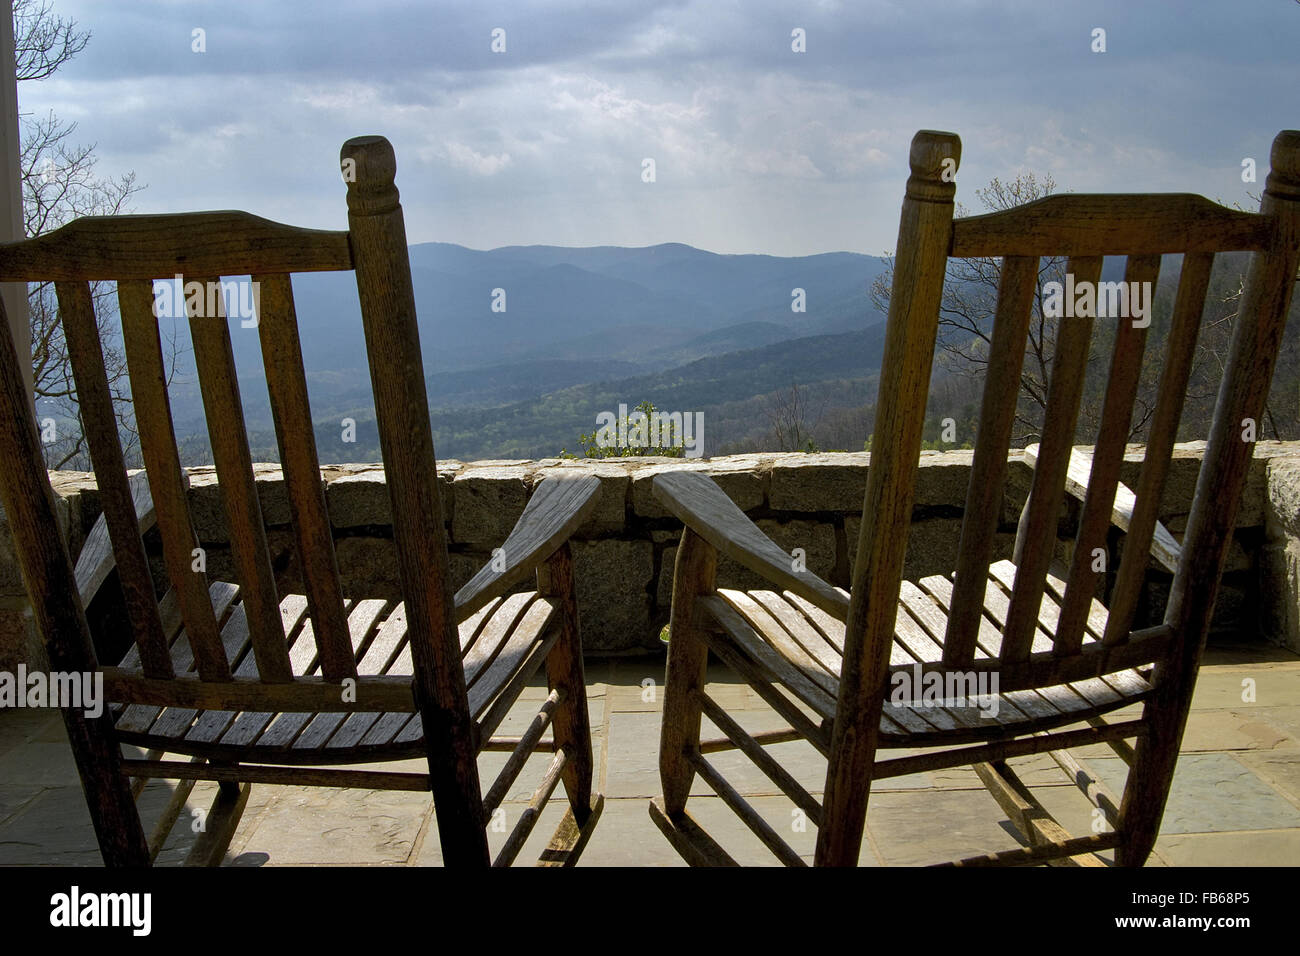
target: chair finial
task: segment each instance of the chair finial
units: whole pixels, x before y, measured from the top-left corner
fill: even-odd
[[[955,193],[955,176],[961,159],[961,141],[957,134],[945,131],[921,130],[915,134],[911,143],[909,159],[911,173],[907,185],[907,193],[910,198],[934,201],[951,201]]]
[[[347,199],[349,210],[361,215],[374,215],[390,211],[398,206],[399,193],[395,185],[396,161],[392,145],[385,137],[377,135],[350,138],[343,146],[340,155],[342,173],[347,186]]]
[[[1275,197],[1291,200],[1300,199],[1300,130],[1283,130],[1277,134],[1272,144],[1270,156],[1270,172],[1266,181],[1266,192]]]

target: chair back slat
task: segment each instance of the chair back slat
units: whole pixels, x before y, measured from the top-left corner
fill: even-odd
[[[1088,315],[1061,320],[1055,345],[1039,460],[1018,531],[1014,558],[1017,570],[1002,647],[1002,659],[1013,662],[1024,661],[1030,652],[1049,567],[1053,559],[1059,517],[1080,402],[1084,388],[1094,318]],[[1097,283],[1103,265],[1101,256],[1068,259],[1066,275],[1073,275],[1075,283]]]
[[[293,679],[279,609],[279,601],[253,469],[221,284],[218,276],[187,277],[187,286],[196,281],[204,294],[185,299],[210,442],[229,529],[232,555],[260,677],[265,682],[283,682]]]
[[[141,452],[149,478],[168,576],[173,585],[201,678],[205,680],[229,680],[230,674],[213,609],[204,565],[196,561],[197,538],[192,524],[167,391],[167,384],[151,281],[131,278],[118,283],[119,309]]]
[[[1214,253],[1191,253],[1184,257],[1169,330],[1165,358],[1157,390],[1157,401],[1150,421],[1148,442],[1136,492],[1136,498],[1111,599],[1103,643],[1113,645],[1127,640],[1140,599],[1164,488],[1191,371],[1214,258]]]
[[[104,513],[128,617],[144,674],[152,678],[168,678],[174,674],[160,618],[154,586],[141,536],[132,490],[127,476],[91,291],[88,283],[66,281],[55,284],[62,326],[75,382],[83,430],[95,472],[100,503]]]
[[[1098,435],[1061,609],[1054,640],[1054,650],[1058,657],[1077,653],[1081,646],[1089,609],[1096,594],[1098,581],[1105,572],[1106,544],[1141,375],[1150,315],[1142,321],[1125,317],[1104,320],[1117,322]],[[1128,258],[1124,279],[1127,289],[1155,288],[1160,266],[1160,256],[1138,256]]]
[[[323,676],[334,681],[358,675],[344,605],[339,571],[315,443],[291,281],[285,274],[255,275],[251,279],[260,290],[258,301],[258,326],[269,396],[292,518],[293,528],[313,630],[320,649]]]
[[[952,600],[944,642],[944,663],[956,667],[973,661],[985,599],[988,576],[1000,514],[1008,458],[1007,453],[1019,398],[1022,368],[1040,262],[1036,256],[1006,257],[1000,279],[997,307],[986,370],[986,380],[964,516]]]

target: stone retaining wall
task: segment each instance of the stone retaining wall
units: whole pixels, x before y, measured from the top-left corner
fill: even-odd
[[[749,454],[696,461],[648,458],[595,461],[493,461],[441,463],[439,476],[450,541],[452,574],[457,588],[485,563],[513,526],[536,483],[548,474],[581,471],[600,477],[603,495],[596,511],[575,537],[574,549],[585,646],[593,653],[620,653],[659,648],[658,633],[667,620],[679,524],[652,495],[653,476],[670,469],[700,470],[710,475],[783,549],[803,548],[809,569],[846,588],[856,546],[869,454]],[[1300,650],[1300,443],[1258,443],[1216,617],[1216,627],[1246,639],[1266,638]],[[345,590],[355,596],[399,598],[397,563],[383,469],[377,465],[333,465],[322,469]],[[971,463],[970,451],[923,453],[907,556],[908,578],[946,572],[954,566]],[[291,541],[288,501],[278,465],[258,465],[257,482],[281,591],[301,591],[302,585]],[[191,509],[200,542],[207,551],[209,576],[229,578],[232,569],[224,514],[213,468],[191,468]],[[8,532],[0,527],[0,659],[30,658],[34,651]],[[51,475],[75,555],[99,512],[93,476],[62,471]],[[1204,443],[1178,445],[1159,516],[1177,537],[1184,531]],[[1032,471],[1014,452],[1003,496],[996,557],[1008,557]],[[1142,614],[1152,621],[1161,614],[1170,578],[1152,565]],[[1077,504],[1069,503],[1060,521],[1058,553],[1068,559],[1078,514]],[[724,559],[718,576],[724,584],[759,585],[749,573]],[[1134,447],[1127,458],[1123,481],[1136,485],[1142,449]],[[158,581],[164,578],[156,531],[146,538]],[[91,609],[93,619],[114,621],[112,601]]]

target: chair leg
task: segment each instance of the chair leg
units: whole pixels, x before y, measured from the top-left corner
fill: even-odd
[[[177,780],[168,803],[156,821],[148,840],[151,861],[155,862],[178,820],[186,808],[189,797],[197,781],[193,779],[186,778]],[[133,787],[137,802],[144,788],[149,783],[149,778],[134,778]],[[164,752],[156,749],[148,751],[146,759],[159,760],[164,756]],[[191,757],[191,763],[200,764],[206,762],[200,757]]]
[[[95,719],[85,717],[80,711],[63,709],[65,725],[82,782],[84,793],[105,867],[143,867],[151,865],[150,852],[128,778],[121,773],[121,753],[111,731],[111,718],[106,713]]]
[[[560,635],[545,660],[549,689],[559,689],[564,693],[552,716],[552,726],[556,749],[564,748],[568,758],[561,777],[577,825],[582,828],[592,811],[594,763],[572,559],[568,543],[559,548],[538,572],[539,593],[558,602]]]
[[[1154,848],[1177,762],[1187,708],[1175,706],[1161,707],[1159,699],[1146,703],[1146,708],[1154,708],[1156,712],[1149,722],[1149,732],[1138,740],[1133,764],[1130,768],[1120,808],[1119,831],[1121,841],[1116,850],[1116,864],[1126,867],[1142,867]]]
[[[685,810],[680,810],[671,815],[665,812],[661,798],[652,798],[649,807],[650,817],[681,857],[692,867],[739,867],[738,863],[719,845],[709,835]]]
[[[678,549],[674,573],[669,645],[659,758],[660,775],[663,792],[662,810],[670,819],[684,810],[695,774],[687,755],[698,750],[701,725],[701,701],[706,679],[708,649],[698,630],[695,597],[715,589],[716,550],[688,528],[683,533]]]
[[[221,865],[235,833],[251,792],[251,784],[223,781],[218,784],[218,792],[205,819],[205,826],[186,858],[184,866],[216,867]]]
[[[857,633],[851,611],[846,630],[846,651],[841,671],[834,726],[832,732],[823,805],[823,822],[818,831],[815,858],[816,866],[857,867],[866,827],[867,810],[873,782],[883,702],[876,689],[886,686],[890,649],[888,644],[877,650],[852,644],[848,636]]]
[[[425,737],[425,743],[434,808],[444,865],[448,867],[487,868],[491,863],[475,754],[455,745],[464,740],[463,736],[455,732],[455,723],[460,715],[441,711],[435,706],[422,706],[420,711]]]
[[[538,867],[569,867],[575,865],[592,834],[599,819],[604,803],[603,794],[596,794],[592,800],[585,822],[579,824],[571,806],[565,814],[537,863]]]

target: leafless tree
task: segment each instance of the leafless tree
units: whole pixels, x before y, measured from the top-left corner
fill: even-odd
[[[59,17],[52,12],[52,0],[12,0],[15,41],[16,76],[19,81],[44,79],[56,72],[59,67],[84,49],[90,37],[89,32],[77,30],[75,21]]]
[[[950,259],[940,306],[937,362],[950,375],[969,378],[982,384],[987,370],[1002,264],[999,258]],[[1041,257],[1039,266],[1022,369],[1013,444],[1021,445],[1040,439],[1061,319],[1045,314],[1046,284],[1065,281],[1067,262],[1063,257]],[[1077,435],[1095,438],[1103,404],[1106,366],[1109,360],[1108,341],[1114,336],[1099,326],[1092,338],[1087,363],[1087,384],[1080,404]],[[975,194],[985,212],[1003,211],[1051,195],[1057,188],[1052,176],[1025,172],[1006,182],[996,178]],[[1159,372],[1159,359],[1150,348],[1144,355],[1138,396],[1128,434],[1133,441],[1144,433],[1154,409],[1154,398]],[[886,312],[893,280],[893,260],[887,258],[887,268],[874,282],[870,295],[877,307]],[[968,215],[968,210],[958,202],[956,211],[959,216]]]
[[[774,440],[779,451],[815,451],[813,432],[820,421],[824,406],[818,410],[815,418],[810,419],[810,397],[808,389],[793,382],[788,389],[781,389],[765,397],[765,413],[771,426]]]
[[[950,259],[940,307],[937,361],[950,375],[983,381],[987,367],[1002,264],[999,258]],[[1058,319],[1047,316],[1043,308],[1046,283],[1063,280],[1066,266],[1064,258],[1048,257],[1041,258],[1021,379],[1021,399],[1017,413],[1017,438],[1021,443],[1038,439],[1047,398],[1047,387],[1055,350]],[[1048,196],[1057,188],[1050,174],[1039,179],[1033,172],[1025,172],[1006,182],[996,178],[975,193],[985,212],[1004,210]],[[876,307],[887,313],[893,278],[893,257],[872,285],[871,296]],[[957,216],[969,215],[969,210],[959,202],[956,208]]]
[[[26,236],[33,237],[49,232],[77,217],[125,213],[130,199],[141,188],[132,172],[113,178],[100,177],[96,170],[95,144],[77,143],[73,137],[77,124],[66,124],[51,112],[43,116],[21,115],[20,159]],[[29,310],[36,405],[41,422],[53,422],[53,439],[45,442],[47,466],[54,468],[88,466],[88,459],[72,374],[54,289],[51,283],[32,283],[29,287]],[[17,0],[13,3],[17,81],[34,82],[46,79],[86,47],[91,33],[78,28],[76,21],[55,15],[51,0]],[[128,410],[130,401],[125,357],[115,330],[116,310],[114,289],[110,283],[95,282],[91,288],[110,387],[118,412],[119,426],[128,463],[138,461],[138,442],[134,421]],[[163,330],[170,343],[171,369],[177,352],[174,329]]]

